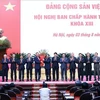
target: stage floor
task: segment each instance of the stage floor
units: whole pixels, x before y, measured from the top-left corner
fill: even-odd
[[[18,78],[16,82],[15,81],[11,81],[11,79],[9,77],[8,82],[4,81],[6,82],[2,82],[2,76],[0,76],[0,85],[4,84],[8,84],[13,83],[20,85],[25,85],[23,84],[27,85],[25,84],[31,84],[29,85],[34,84],[41,84],[44,83],[42,82],[46,80],[41,78],[41,80],[40,81],[36,81],[35,82],[34,77],[32,81],[26,81],[26,79],[23,79],[25,80],[20,82]],[[62,82],[60,78],[59,81],[46,81],[48,84],[75,84],[75,81],[69,81],[70,80],[68,76],[68,81],[63,81]],[[86,77],[85,75],[82,82],[86,82],[90,84],[94,83],[94,76],[92,74],[91,81],[86,81]],[[78,80],[77,76],[76,78],[76,82]],[[98,77],[95,78],[98,79]]]
[[[0,85],[13,83],[17,85],[31,85],[38,84],[36,85],[41,84],[44,82],[42,81],[36,81],[38,82],[34,81],[30,81],[26,82],[28,81],[23,81],[19,82],[19,81],[14,82],[13,80],[13,82],[9,81],[7,82],[0,82]],[[75,81],[44,81],[48,84],[52,84],[50,85],[55,84],[59,85],[62,84],[63,85],[64,84],[68,85],[66,84],[75,84]],[[83,81],[81,82],[86,82],[90,84],[92,84],[96,81]]]

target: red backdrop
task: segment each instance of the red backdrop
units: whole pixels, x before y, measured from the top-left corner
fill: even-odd
[[[0,28],[4,30],[4,36],[5,36],[10,40],[12,48],[7,50],[8,53],[15,52],[20,52],[20,0],[0,0]],[[7,8],[3,5],[8,5],[10,3],[11,5],[15,5],[15,7],[13,7],[13,10],[10,9],[6,11]]]

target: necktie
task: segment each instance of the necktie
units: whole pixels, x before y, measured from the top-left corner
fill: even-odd
[[[80,60],[81,62],[81,58],[80,56]]]
[[[54,60],[58,59],[56,58],[55,56]]]
[[[13,58],[13,63],[15,60],[15,58]]]
[[[6,62],[6,59],[4,59],[4,62]]]
[[[95,59],[97,63],[97,56]]]
[[[21,62],[22,64],[22,60],[21,58]]]

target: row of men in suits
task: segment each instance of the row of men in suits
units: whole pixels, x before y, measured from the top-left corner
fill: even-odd
[[[41,61],[39,55],[39,54],[37,51],[35,58],[34,56],[34,61],[33,58],[32,59],[31,55],[29,52],[26,59],[22,57],[24,56],[20,55],[20,59],[16,59],[15,55],[14,53],[10,59],[8,59],[6,54],[4,54],[4,56],[1,62],[2,66],[2,81],[4,81],[4,77],[6,76],[6,81],[8,81],[8,71],[9,69],[8,64],[11,64],[11,79],[13,82],[13,78],[16,82],[16,74],[17,66],[18,64],[19,76],[19,81],[24,81],[24,75],[25,65],[26,63],[27,77],[27,81],[29,81],[29,75],[30,77],[30,81],[32,81],[32,76],[33,62],[35,62],[35,80],[38,81],[40,80],[41,76],[41,65],[40,67]],[[44,60],[45,66],[46,80],[51,80],[51,60],[49,56],[50,55],[46,55],[45,59]]]
[[[93,57],[89,54],[91,53],[87,53],[85,58],[81,53],[79,53],[79,57],[77,59],[74,55],[74,53],[72,53],[69,59],[65,57],[65,55],[64,53],[61,59],[63,60],[60,60],[61,65],[62,81],[63,79],[63,75],[65,72],[65,79],[67,80],[66,72],[65,68],[66,69],[66,62],[70,64],[69,66],[70,72],[70,81],[74,80],[75,82],[75,76],[76,62],[78,65],[78,79],[82,81],[83,81],[84,70],[83,72],[84,67],[85,67],[86,77],[86,81],[89,81],[87,80],[91,81],[91,77],[92,67],[92,63],[94,63],[94,79],[96,82],[96,72],[98,76],[98,81],[100,78],[100,66],[99,65],[100,61],[100,57],[98,57],[98,54],[97,51]],[[85,66],[84,65],[85,62]],[[64,66],[65,64],[65,67]],[[67,67],[68,69],[68,66]]]
[[[17,64],[19,67],[18,66],[19,74],[19,80],[22,81],[20,80],[24,81],[24,72],[25,66],[24,66],[26,62],[27,66],[26,69],[27,67],[27,79],[29,79],[29,70],[30,72],[30,80],[32,80],[32,72],[31,68],[32,70],[32,65],[33,61],[31,57],[30,58],[30,54],[28,54],[28,58],[27,59],[23,59],[23,57],[21,54],[20,59],[16,59],[15,55],[14,53],[10,59],[8,59],[6,54],[4,54],[4,56],[1,62],[2,64],[2,81],[4,81],[4,76],[6,76],[6,81],[8,81],[8,71],[9,69],[8,65],[10,62],[11,66],[11,78],[12,82],[14,77],[15,81],[16,81],[16,76]]]
[[[61,65],[61,77],[62,81],[65,80],[67,81],[67,69],[69,68],[70,70],[70,81],[74,80],[75,82],[75,76],[76,62],[78,65],[78,76],[79,80],[83,80],[83,73],[84,63],[86,64],[85,68],[86,74],[86,79],[88,82],[88,77],[89,75],[89,80],[91,80],[91,73],[92,67],[92,63],[94,63],[94,77],[96,81],[96,72],[98,75],[98,81],[99,79],[99,72],[100,74],[99,70],[100,70],[99,66],[100,58],[98,57],[98,53],[96,52],[93,58],[91,57],[90,52],[89,54],[88,52],[86,57],[83,57],[81,53],[80,53],[78,58],[75,57],[73,52],[69,58],[67,58],[64,53],[60,59],[55,51],[54,56],[53,58],[52,56],[52,60],[47,54],[46,56],[43,60],[44,64],[45,62],[45,67],[46,81],[51,80],[51,62],[52,64],[52,71],[53,81],[58,81],[59,79],[59,62]],[[39,54],[37,51],[36,56],[35,55],[34,59],[32,58],[30,53],[28,53],[27,57],[25,60],[21,54],[20,59],[16,59],[15,54],[13,54],[11,58],[9,59],[11,60],[7,59],[7,55],[5,53],[4,57],[1,62],[2,64],[2,79],[4,82],[4,76],[6,76],[6,81],[8,81],[8,63],[12,64],[11,65],[11,78],[12,82],[14,77],[15,81],[16,81],[16,65],[18,65],[19,73],[19,79],[20,81],[24,81],[24,73],[25,65],[26,63],[27,75],[27,81],[29,81],[29,75],[30,77],[30,81],[32,81],[32,75],[33,61],[35,64],[35,80],[38,81],[40,80],[41,76],[41,65],[40,67],[41,61],[39,55]],[[68,65],[69,63],[69,66]]]

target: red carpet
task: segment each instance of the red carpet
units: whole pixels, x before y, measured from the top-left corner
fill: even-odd
[[[37,81],[37,83],[35,80],[29,81],[27,82],[26,80],[19,82],[19,80],[15,81],[17,82],[13,81],[13,82],[10,80],[7,81],[9,82],[4,81],[6,82],[2,82],[2,77],[0,77],[0,85],[3,84],[8,83],[8,84],[12,82],[12,83],[19,84],[19,85],[22,84],[42,84],[43,81],[44,81],[46,80]],[[74,84],[76,82],[74,81],[69,81],[69,78],[68,81],[60,81],[62,80],[56,81],[46,81],[48,84],[54,84],[52,83],[57,84]],[[86,81],[86,77],[84,75],[84,80],[81,82],[86,82],[91,84],[94,83],[94,77],[92,75],[92,80],[90,81]],[[78,80],[77,78],[76,80]],[[97,79],[98,79],[98,78],[97,77]]]

